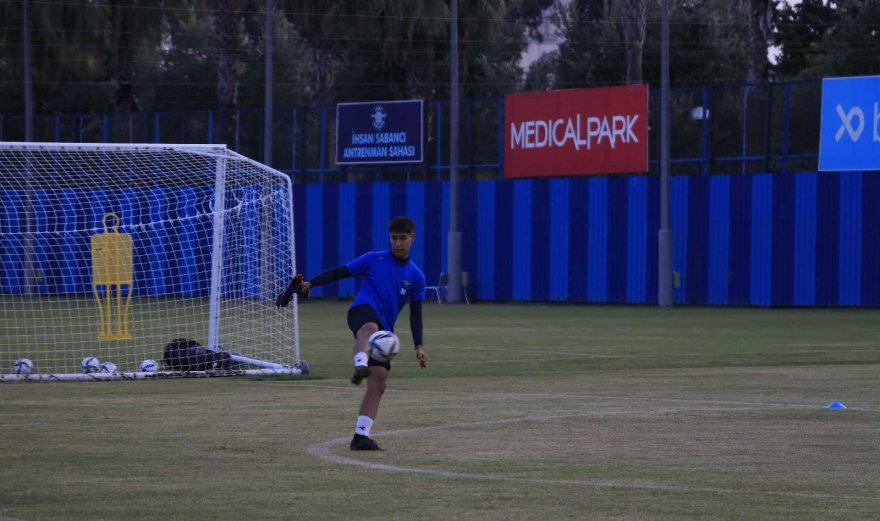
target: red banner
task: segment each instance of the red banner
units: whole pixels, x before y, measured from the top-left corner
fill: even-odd
[[[646,172],[648,168],[648,87],[644,85],[513,94],[505,95],[505,123],[504,178],[514,178]]]

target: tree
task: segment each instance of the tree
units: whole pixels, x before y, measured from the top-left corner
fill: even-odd
[[[747,13],[742,3],[725,0],[684,0],[670,3],[670,80],[673,86],[690,86],[717,83],[742,83],[746,75],[747,66],[746,53],[746,35]],[[654,9],[656,2],[651,2],[652,9],[648,11],[648,30],[644,51],[644,74],[646,83],[655,83],[660,81],[660,48],[659,9]]]
[[[610,10],[610,6],[608,4],[611,0],[575,0],[575,7],[580,18],[582,19],[595,21],[602,20]]]
[[[554,79],[556,88],[622,84],[636,80],[649,83],[660,80],[660,49],[659,6],[657,2],[644,2],[644,29],[641,29],[641,5],[638,0],[614,0],[606,3],[601,0],[573,0],[569,5],[560,4],[554,9],[553,22],[559,29],[560,46],[558,56],[547,59],[555,61]],[[682,0],[670,3],[670,74],[673,85],[688,85],[723,82],[743,82],[748,76],[748,41],[749,11],[745,2],[724,0]],[[767,43],[759,44],[753,58],[758,76],[767,78]],[[541,76],[548,79],[546,59],[541,65]],[[640,69],[641,79],[635,76]],[[764,59],[754,59],[760,54]],[[641,68],[637,65],[641,56]],[[772,3],[767,3],[772,12]],[[537,76],[528,79],[534,82]]]
[[[591,18],[597,13],[597,9],[589,9],[583,2],[575,1],[568,5],[558,4],[553,12],[552,21],[559,31],[558,38],[562,42],[559,47],[553,88],[572,88],[622,84],[625,80],[625,49],[617,27],[613,20],[615,15],[609,11],[603,12],[603,18],[597,19]]]
[[[412,97],[429,99],[446,96],[449,74],[449,36],[450,25],[448,1],[363,0],[343,2],[310,2],[284,3],[286,16],[303,34],[318,61],[316,65],[327,80],[320,90],[327,99],[345,99],[349,100]],[[524,28],[528,23],[537,24],[533,10],[551,0],[536,0],[505,2],[498,0],[459,0],[459,42],[463,93],[482,95],[500,92],[500,88],[515,87],[522,72],[516,66],[525,44]]]
[[[140,0],[112,0],[109,4],[106,13],[107,18],[105,39],[108,79],[115,87],[113,110],[120,111],[135,111],[139,109],[135,82],[137,53],[144,47],[152,47],[160,44],[163,10],[155,7],[152,2],[144,2]],[[166,2],[165,7],[169,4],[178,7],[174,2]]]
[[[78,106],[86,105],[94,109],[104,109],[113,92],[108,92],[109,85],[99,80],[104,76],[103,61],[103,22],[106,18],[106,6],[83,2],[31,3],[32,74],[35,112],[78,110]],[[4,41],[2,65],[9,67],[4,77],[4,90],[10,94],[4,96],[4,112],[19,112],[23,97],[21,86],[23,74],[22,51],[22,15],[20,2],[5,2],[0,5],[2,12]]]
[[[134,15],[133,9],[134,0],[113,0],[110,5],[110,22],[107,36],[110,41],[109,45],[113,52],[109,55],[111,59],[111,70],[115,71],[116,89],[114,100],[114,108],[118,110],[137,111],[137,104],[134,92],[133,78],[134,58],[134,46],[132,40],[133,35]]]
[[[745,80],[747,84],[763,86],[768,81],[769,62],[767,56],[772,35],[772,14],[775,4],[769,0],[748,0],[749,13],[747,31],[747,46],[748,66]]]
[[[331,3],[319,0],[279,1],[279,7],[288,21],[302,37],[308,50],[307,54],[313,79],[312,90],[316,101],[326,102],[337,96],[340,76],[345,75],[349,67],[358,67],[351,60],[354,43],[358,41],[357,35],[363,32],[364,26],[373,22],[358,17],[358,9],[362,8],[359,2],[344,1]]]
[[[238,99],[239,77],[244,72],[245,66],[239,56],[243,37],[241,5],[237,0],[213,0],[214,29],[217,41],[217,58],[217,100],[220,108],[237,107]]]
[[[526,27],[528,37],[537,41],[543,41],[543,34],[538,30],[544,21],[544,12],[554,4],[554,0],[517,0],[519,1],[506,2],[508,11],[507,17],[509,22],[516,24],[521,23]]]
[[[880,24],[880,4],[874,0],[838,0],[824,9],[812,2],[806,2],[801,6],[793,6],[782,11],[782,34],[788,39],[779,39],[783,50],[778,66],[780,70],[798,77],[813,78],[880,74],[880,35],[876,29]],[[794,24],[803,24],[799,31]]]
[[[535,91],[552,90],[557,83],[556,76],[556,70],[559,59],[559,51],[552,51],[543,54],[533,62],[526,73],[522,87],[522,91]]]
[[[642,84],[642,49],[645,41],[646,21],[646,0],[624,0],[621,12],[621,25],[625,43],[626,69],[626,83],[631,84]]]
[[[448,42],[444,51],[443,41],[449,42],[450,13],[448,4],[441,0],[431,0],[420,2],[401,0],[375,1],[375,13],[381,33],[387,35],[384,41],[382,50],[384,61],[402,65],[408,95],[417,98],[434,98],[439,78],[442,73],[438,66],[444,56],[448,55]],[[462,4],[460,12],[465,12]]]
[[[798,4],[782,3],[775,13],[774,25],[777,29],[777,41],[780,49],[777,64],[772,68],[780,79],[793,79],[801,77],[802,73],[810,66],[810,57],[817,49],[825,33],[836,25],[839,19],[837,10],[823,0],[803,0]]]
[[[522,12],[511,10],[508,4],[513,5],[517,2],[463,2],[459,25],[460,31],[460,45],[463,69],[462,78],[462,94],[466,96],[488,96],[501,94],[517,90],[522,80],[523,71],[519,65],[526,46],[526,34],[536,20],[523,16]]]

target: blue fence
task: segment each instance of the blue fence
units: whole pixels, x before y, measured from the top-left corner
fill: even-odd
[[[880,306],[880,173],[834,173],[674,176],[671,181],[671,219],[674,247],[674,270],[680,274],[680,286],[673,292],[676,304],[775,306]],[[461,182],[462,269],[468,272],[471,298],[485,301],[542,301],[647,304],[656,303],[659,179],[645,176],[473,181]],[[207,294],[213,222],[208,213],[180,214],[168,201],[188,199],[211,200],[210,194],[184,187],[147,190],[66,190],[56,193],[36,191],[34,262],[41,275],[36,291],[42,294],[91,293],[89,238],[102,230],[101,218],[106,211],[117,211],[122,221],[120,230],[132,235],[135,252],[135,294],[197,296]],[[432,283],[445,268],[450,186],[444,181],[419,182],[327,183],[297,185],[294,191],[298,270],[308,275],[344,263],[365,251],[387,248],[387,222],[393,215],[408,214],[417,222],[417,240],[411,255]],[[8,233],[23,221],[23,199],[19,191],[0,191],[0,229],[1,293],[23,293],[22,236]],[[259,253],[259,218],[243,208],[241,226],[234,228],[235,239],[226,241],[243,249],[244,265],[233,271],[235,279],[224,280],[224,291],[255,296]],[[346,297],[355,294],[354,279],[315,289],[315,296]],[[281,277],[286,267],[275,266]]]
[[[676,304],[776,306],[880,306],[880,173],[823,173],[693,176],[674,176],[671,185],[674,270],[680,274],[680,286],[673,291]],[[465,182],[461,183],[462,269],[468,272],[471,298],[487,301],[541,301],[654,304],[657,297],[657,231],[659,227],[659,179],[641,176],[627,177]],[[342,264],[363,251],[387,247],[386,221],[395,214],[409,214],[417,223],[417,239],[412,254],[431,282],[445,269],[449,190],[446,182],[408,183],[312,184],[296,190],[298,269],[311,276],[326,267]],[[354,284],[351,280],[315,290],[315,296],[353,296]]]

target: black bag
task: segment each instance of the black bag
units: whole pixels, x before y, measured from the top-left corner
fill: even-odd
[[[164,350],[163,363],[168,367],[174,370],[193,371],[226,370],[234,369],[230,353],[210,351],[202,347],[197,341],[183,338],[177,338],[166,344]]]

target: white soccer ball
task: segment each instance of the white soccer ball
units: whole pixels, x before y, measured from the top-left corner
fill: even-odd
[[[368,341],[369,356],[374,360],[381,362],[389,361],[399,352],[400,344],[398,337],[393,332],[381,330],[373,334]]]
[[[139,372],[154,373],[159,371],[159,367],[158,363],[154,360],[150,359],[144,359],[139,365]]]
[[[105,362],[100,365],[99,373],[113,374],[117,373],[117,365],[111,362]]]
[[[33,373],[33,364],[31,360],[26,358],[22,358],[15,361],[13,365],[13,370],[14,374],[23,375],[27,375]]]
[[[100,362],[98,358],[94,357],[87,357],[82,359],[81,366],[83,373],[95,373],[100,371]]]

